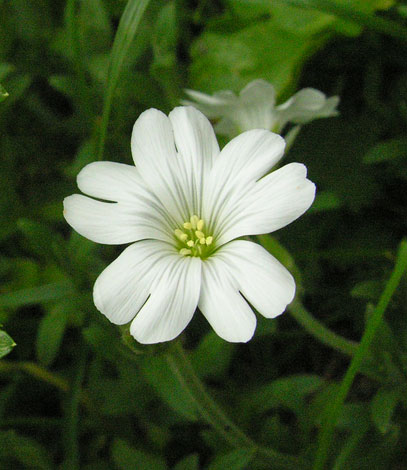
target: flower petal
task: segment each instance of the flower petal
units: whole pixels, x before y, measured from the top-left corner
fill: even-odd
[[[137,208],[135,204],[127,203],[108,203],[95,200],[82,195],[75,194],[64,199],[64,216],[68,223],[81,235],[95,242],[105,244],[120,244],[127,243],[147,238],[154,238],[165,241],[171,241],[173,238],[159,213],[155,213],[153,209]]]
[[[198,91],[186,89],[185,93],[194,101],[182,100],[182,104],[195,107],[204,113],[208,118],[213,119],[222,116],[224,110],[236,103],[238,98],[236,96],[232,91],[225,90],[209,95]]]
[[[172,340],[182,332],[191,320],[197,306],[201,287],[201,259],[193,257],[182,257],[178,253],[159,261],[153,269],[153,282],[150,289],[151,295],[131,324],[130,332],[139,343],[150,344]]]
[[[230,272],[230,268],[223,258],[217,254],[205,260],[202,264],[202,284],[201,293],[198,305],[201,311],[218,335],[225,340],[232,342],[246,342],[251,339],[254,333],[256,325],[256,317],[244,298],[240,295],[238,285],[234,277]]]
[[[216,137],[212,127],[207,118],[199,111],[192,107],[177,107],[169,114],[169,118],[173,127],[175,142],[176,147],[178,151],[178,158],[182,160],[181,164],[185,169],[187,180],[185,184],[189,192],[188,197],[192,204],[192,211],[197,214],[201,214],[201,208],[203,181],[211,169],[213,164],[214,158],[217,157],[220,151]]]
[[[116,201],[127,200],[134,197],[141,185],[142,181],[135,167],[130,165],[112,162],[102,161],[104,162],[94,162],[87,165],[81,170],[77,177],[78,188],[84,193],[90,196],[111,201]]]
[[[261,79],[257,79],[252,81],[242,89],[240,93],[240,97],[245,103],[249,105],[254,103],[261,104],[267,103],[270,107],[274,107],[276,93],[273,85],[266,81]]]
[[[262,247],[252,242],[241,240],[237,240],[224,245],[216,254],[217,257],[221,257],[229,266],[238,284],[240,291],[244,296],[256,309],[259,313],[268,318],[273,318],[283,313],[287,305],[293,300],[295,292],[295,282],[293,277],[283,265],[272,256]]]
[[[304,165],[297,163],[291,163],[273,172],[254,184],[250,185],[243,191],[226,201],[220,211],[219,222],[216,228],[220,231],[217,235],[217,243],[221,245],[240,236],[273,232],[291,223],[303,214],[311,205],[315,197],[316,185],[306,178],[307,169]]]
[[[119,207],[119,211],[129,212],[129,207],[125,208],[126,205],[131,207],[133,223],[141,228],[145,224],[147,219],[149,219],[149,224],[154,226],[160,232],[164,231],[168,233],[167,237],[157,237],[160,239],[169,241],[173,239],[173,232],[176,222],[171,216],[154,193],[146,188],[144,182],[140,176],[138,171],[134,166],[112,162],[94,162],[85,166],[80,172],[77,177],[78,187],[87,195],[110,201],[117,201],[121,204],[112,207]],[[135,241],[141,237],[138,237],[129,241]],[[153,234],[147,234],[147,236],[153,236]],[[140,238],[145,238],[144,235]]]
[[[174,255],[174,250],[169,244],[154,240],[145,240],[133,244],[125,249],[116,260],[111,263],[98,277],[94,286],[93,295],[96,308],[115,324],[125,324],[131,321],[144,304],[150,292],[150,288],[155,275],[159,272],[161,265]]]
[[[211,220],[211,228],[214,229],[215,221],[221,219],[222,207],[231,208],[229,202],[240,193],[246,191],[247,185],[251,185],[271,169],[282,157],[285,145],[284,139],[278,135],[266,130],[255,129],[241,134],[226,145],[216,160],[211,172],[205,192],[204,209],[203,215],[206,220]]]
[[[180,182],[180,178],[185,177],[184,170],[179,164],[176,152],[172,127],[169,118],[163,113],[155,109],[149,109],[141,114],[134,125],[131,141],[132,153],[136,167],[145,183],[156,195],[169,212],[176,220],[178,224],[182,224],[186,219],[189,209],[184,187]]]
[[[280,115],[280,119],[285,123],[289,121],[299,124],[305,124],[313,120],[318,118],[334,116],[338,114],[336,107],[339,102],[339,97],[335,96],[327,99],[325,94],[318,90],[311,88],[306,88],[299,91],[288,100],[277,108]]]
[[[254,80],[247,85],[240,93],[239,104],[235,109],[231,109],[228,117],[233,120],[239,132],[255,129],[263,129],[270,130],[274,128],[277,118],[274,108],[275,102],[275,91],[273,85],[263,80]]]
[[[210,167],[213,154],[218,152],[215,137],[206,118],[198,111],[192,108],[188,109],[173,110],[172,117],[174,129],[170,120],[166,115],[159,111],[151,109],[141,114],[134,126],[132,137],[132,151],[135,164],[147,186],[151,188],[169,212],[177,220],[177,224],[181,224],[195,213],[200,212],[201,197],[199,197],[200,189],[197,182],[202,181],[203,171]],[[175,142],[180,150],[180,154],[176,152]]]
[[[282,137],[269,131],[261,129],[255,129],[243,133],[229,142],[222,150],[216,161],[211,173],[213,179],[221,179],[220,187],[223,187],[226,182],[232,181],[234,185],[239,184],[243,186],[249,182],[257,180],[269,171],[281,158],[284,152],[285,142]]]

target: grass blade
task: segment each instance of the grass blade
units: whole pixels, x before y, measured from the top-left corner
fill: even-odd
[[[67,297],[72,294],[72,289],[67,282],[61,282],[59,283],[52,283],[50,284],[22,289],[14,292],[5,293],[0,295],[0,307],[7,308],[18,308],[25,305],[36,304],[52,301]]]
[[[144,12],[151,0],[129,0],[121,17],[112,48],[110,58],[107,81],[107,89],[105,97],[97,147],[97,159],[102,161],[107,129],[111,110],[111,108],[114,92],[117,85],[124,60],[135,36],[140,22]]]

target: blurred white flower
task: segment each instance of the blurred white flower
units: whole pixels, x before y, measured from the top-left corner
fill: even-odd
[[[339,97],[326,98],[325,94],[313,88],[306,88],[299,91],[283,104],[276,106],[275,91],[273,85],[266,81],[259,79],[251,82],[237,95],[231,91],[221,91],[210,95],[192,90],[184,90],[191,100],[183,100],[183,104],[191,105],[202,111],[210,119],[218,120],[214,129],[220,134],[232,137],[243,131],[260,128],[270,130],[277,133],[281,133],[285,125],[289,122],[293,124],[302,125],[319,118],[335,116],[338,114],[336,108],[339,102]]]
[[[294,296],[295,284],[291,274],[262,247],[252,242],[234,239],[242,236],[272,232],[290,223],[306,211],[315,199],[315,185],[307,179],[305,165],[291,163],[263,177],[281,158],[285,145],[282,137],[265,130],[251,130],[235,138],[220,151],[212,126],[203,114],[191,107],[178,107],[167,116],[154,108],[144,112],[135,123],[131,143],[135,166],[109,162],[97,162],[87,165],[78,175],[78,187],[92,198],[77,194],[67,197],[64,202],[64,215],[69,224],[80,234],[98,243],[113,244],[133,243],[99,276],[94,287],[94,301],[97,308],[114,324],[131,324],[130,332],[140,343],[155,343],[171,340],[180,334],[188,324],[198,306],[219,336],[231,342],[247,342],[255,331],[256,319],[248,301],[265,317],[272,318],[282,313]]]

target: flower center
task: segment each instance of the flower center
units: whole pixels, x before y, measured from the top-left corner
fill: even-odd
[[[213,241],[213,236],[209,235],[205,232],[205,224],[203,219],[201,219],[196,215],[191,215],[190,220],[183,223],[182,229],[178,228],[173,231],[175,235],[179,252],[183,256],[190,256],[199,257],[203,259],[207,258],[210,255],[214,248]]]

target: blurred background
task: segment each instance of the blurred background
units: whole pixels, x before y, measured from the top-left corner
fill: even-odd
[[[257,445],[274,449],[277,454],[297,456],[312,464],[320,446],[318,437],[324,428],[323,412],[333,403],[353,354],[395,265],[398,246],[407,231],[407,3],[394,0],[131,0],[127,2],[110,0],[4,0],[0,2],[0,120],[0,357],[0,468],[18,469],[217,470],[307,468],[307,464],[272,457],[260,459]],[[77,191],[75,179],[81,167],[99,158],[131,164],[130,141],[132,125],[142,111],[153,106],[167,113],[185,97],[184,87],[209,93],[225,89],[237,92],[258,77],[274,83],[281,103],[300,88],[311,87],[341,98],[338,117],[319,120],[304,126],[283,162],[304,162],[319,191],[314,205],[306,215],[283,230],[258,241],[286,264],[298,281],[298,298],[288,312],[272,322],[259,316],[255,337],[246,345],[229,344],[217,337],[199,313],[181,337],[196,375],[219,406],[256,444],[231,442],[210,425],[204,411],[168,365],[166,346],[141,347],[96,311],[92,301],[92,286],[97,276],[124,248],[92,244],[72,231],[62,217],[62,198]],[[404,277],[399,284],[339,414],[325,468],[336,470],[407,470],[407,284]]]

